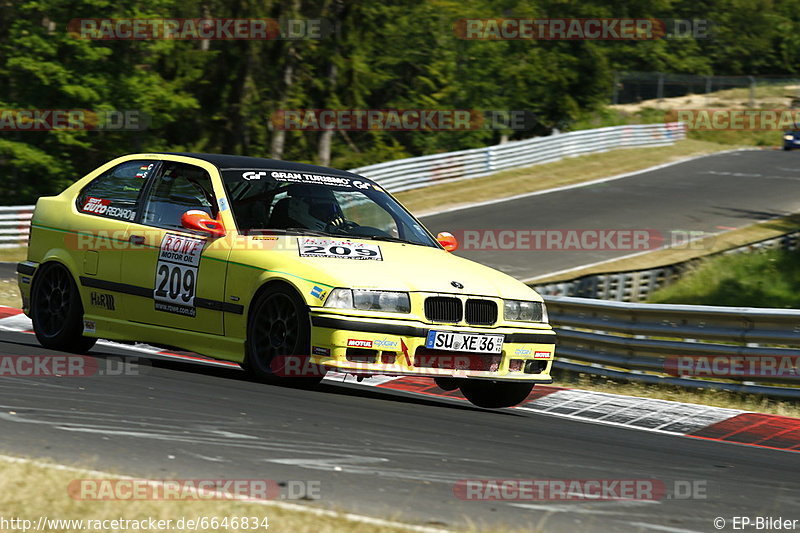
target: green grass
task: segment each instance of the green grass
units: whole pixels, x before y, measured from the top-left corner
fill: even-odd
[[[800,251],[770,250],[727,255],[708,258],[677,282],[657,291],[648,300],[654,303],[702,304],[709,305],[784,308],[800,308]]]

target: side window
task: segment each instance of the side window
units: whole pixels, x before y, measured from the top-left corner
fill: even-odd
[[[84,188],[78,198],[77,209],[83,213],[122,220],[131,221],[135,218],[139,194],[155,166],[155,161],[129,161],[112,168],[96,178]]]
[[[217,218],[217,206],[213,192],[211,178],[205,170],[195,166],[181,163],[166,163],[160,177],[156,179],[146,199],[143,211],[142,224],[150,225],[170,229],[182,229],[181,218],[184,213],[189,210],[201,210],[205,212],[212,218]]]

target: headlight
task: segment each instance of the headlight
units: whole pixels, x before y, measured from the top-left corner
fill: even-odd
[[[404,292],[369,290],[337,288],[332,290],[325,302],[324,307],[333,308],[366,310],[386,312],[406,313],[410,313],[410,301],[408,293]]]
[[[787,134],[782,137],[786,140],[793,140],[794,138],[794,136],[789,134]]]
[[[548,322],[547,312],[544,303],[540,302],[512,300],[504,300],[504,320],[513,321],[537,322],[544,323]]]

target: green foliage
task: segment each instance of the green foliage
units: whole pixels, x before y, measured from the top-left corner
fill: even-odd
[[[789,0],[639,0],[566,2],[562,0],[386,0],[187,0],[18,0],[0,3],[0,109],[39,109],[136,110],[150,117],[150,127],[142,131],[102,131],[0,132],[0,203],[32,203],[38,196],[56,193],[75,179],[113,156],[136,151],[204,151],[266,156],[309,162],[319,161],[320,140],[330,139],[331,164],[342,169],[398,158],[483,146],[502,140],[549,134],[553,128],[564,130],[662,119],[650,110],[629,118],[603,109],[612,91],[615,71],[635,70],[698,74],[792,74],[800,64],[800,11]],[[467,18],[519,17],[523,18],[594,17],[670,18],[712,19],[716,24],[712,37],[639,41],[518,41],[462,40],[455,35],[454,22]],[[489,128],[462,132],[350,132],[277,131],[269,118],[278,110],[322,108],[520,110],[534,113],[538,121],[525,130]],[[336,31],[324,39],[284,40],[94,40],[79,38],[67,30],[71,19],[136,18],[323,18],[334,23]]]
[[[656,303],[669,303],[784,308],[798,308],[800,304],[800,251],[789,251],[771,250],[771,251],[735,254],[714,257],[706,260],[694,271],[686,275],[677,282],[654,293],[649,301]]]

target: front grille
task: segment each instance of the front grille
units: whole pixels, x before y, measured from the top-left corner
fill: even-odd
[[[465,312],[465,319],[468,324],[479,325],[492,325],[497,321],[498,313],[498,308],[496,302],[490,300],[476,299],[468,299],[466,303]]]
[[[424,307],[425,311],[425,315],[428,320],[435,322],[440,322],[455,323],[460,321],[462,317],[462,303],[458,298],[446,297],[428,297],[425,301]]]

